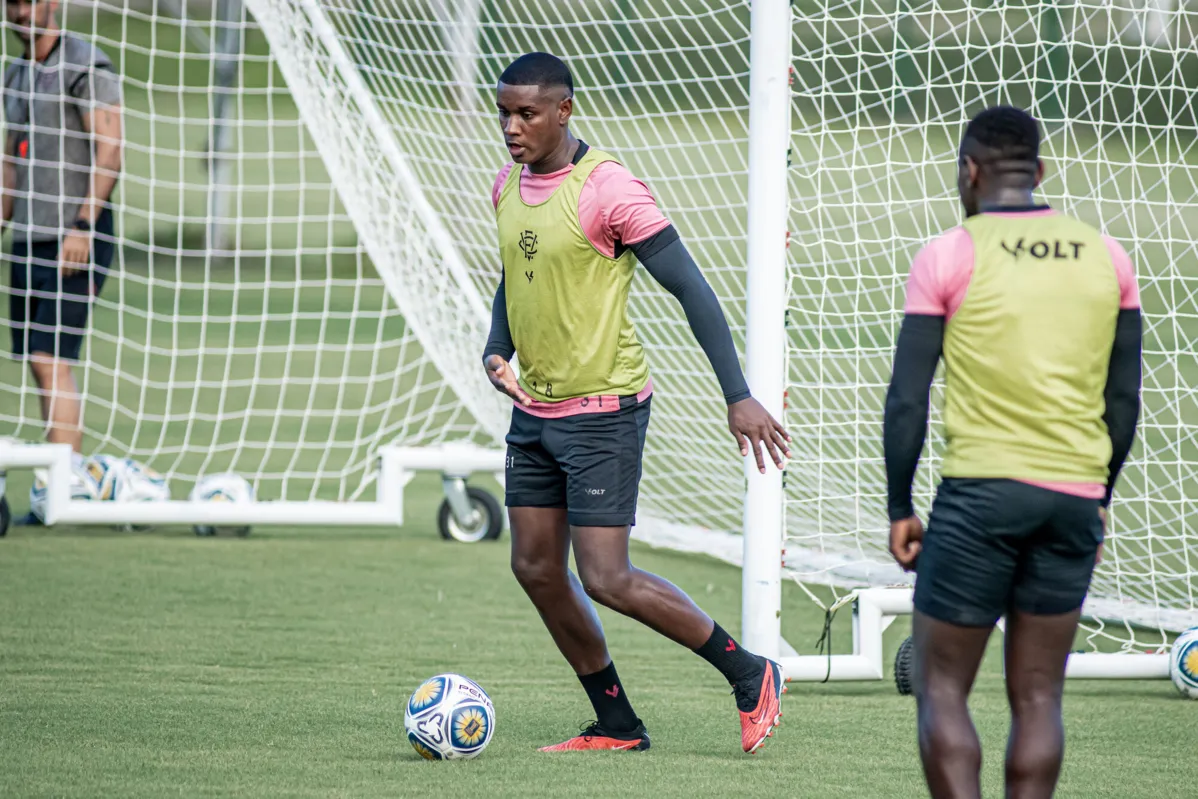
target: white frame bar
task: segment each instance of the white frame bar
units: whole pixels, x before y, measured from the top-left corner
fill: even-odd
[[[191,502],[184,500],[130,503],[76,500],[70,499],[71,448],[63,444],[16,444],[0,441],[0,474],[11,469],[45,468],[48,472],[45,524],[112,525],[186,525],[201,524],[213,526],[322,525],[334,528],[353,526],[399,526],[403,521],[403,490],[417,471],[438,471],[445,475],[466,477],[476,472],[491,472],[503,484],[504,450],[485,449],[471,444],[450,444],[425,448],[389,447],[380,448],[375,500],[347,502],[320,500],[255,502],[244,504]]]
[[[884,663],[883,632],[896,617],[912,614],[912,588],[871,588],[858,591],[853,602],[853,653],[841,655],[793,655],[779,659],[789,681],[853,681],[882,680],[886,675],[888,664]],[[1169,654],[1072,653],[1067,660],[1066,677],[1076,679],[1167,679],[1169,675]]]
[[[754,396],[777,419],[783,419],[786,366],[786,332],[784,322],[788,294],[786,243],[789,208],[787,154],[790,144],[790,87],[792,16],[789,0],[754,0],[751,10],[746,345],[747,381]],[[747,648],[774,659],[780,652],[781,576],[784,525],[782,473],[767,461],[767,474],[758,473],[752,453],[745,460],[747,487],[743,518],[742,639]]]

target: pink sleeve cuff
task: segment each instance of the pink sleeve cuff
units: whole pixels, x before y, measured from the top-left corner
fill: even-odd
[[[627,245],[638,243],[661,231],[670,224],[661,212],[647,186],[619,162],[604,162],[595,168],[581,192],[579,202],[580,221],[589,240],[603,254],[614,258],[616,242]]]
[[[933,315],[951,317],[963,301],[973,270],[973,245],[968,233],[963,227],[958,227],[934,239],[921,249],[913,261],[908,281],[904,312],[908,314]]]
[[[1118,280],[1120,291],[1120,310],[1127,310],[1140,308],[1140,299],[1134,267],[1128,254],[1119,242],[1110,236],[1104,235],[1103,239],[1108,249]]]

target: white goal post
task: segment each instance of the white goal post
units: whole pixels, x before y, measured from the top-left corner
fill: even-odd
[[[70,457],[52,446],[0,443],[0,469],[49,469],[48,522],[103,524],[398,524],[413,470],[441,471],[456,515],[465,472],[501,473],[508,404],[485,381],[479,362],[498,273],[489,187],[505,157],[490,109],[496,74],[521,52],[546,49],[567,59],[577,79],[575,132],[616,155],[649,186],[720,296],[755,395],[794,435],[794,457],[784,474],[743,464],[727,432],[719,389],[673,298],[642,275],[632,285],[631,311],[650,356],[657,391],[635,536],[654,545],[704,553],[741,566],[745,645],[782,658],[793,679],[878,679],[887,620],[910,611],[910,582],[887,557],[880,415],[908,264],[921,243],[960,220],[953,185],[954,147],[967,119],[983,105],[1006,101],[1029,107],[1045,124],[1046,200],[1105,229],[1127,246],[1139,271],[1146,323],[1143,430],[1112,507],[1110,539],[1087,606],[1087,653],[1070,659],[1072,676],[1160,676],[1172,634],[1198,623],[1198,533],[1198,448],[1198,291],[1198,0],[1042,0],[1020,5],[947,0],[578,0],[520,3],[499,0],[187,0],[175,14],[148,0],[65,3],[64,24],[107,51],[123,78],[126,164],[117,196],[117,264],[94,305],[91,332],[78,369],[87,451],[134,457],[167,476],[176,500],[145,504],[71,501],[63,484]],[[36,391],[23,364],[0,358],[0,435],[27,442],[43,435]],[[236,511],[179,500],[203,474],[243,473],[263,501]],[[796,654],[817,632],[790,623],[853,606],[853,650],[828,657]],[[937,412],[916,489],[921,512],[930,504],[940,444]]]

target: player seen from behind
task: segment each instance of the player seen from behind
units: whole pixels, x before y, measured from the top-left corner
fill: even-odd
[[[645,186],[615,159],[570,135],[574,83],[566,65],[552,55],[531,52],[512,63],[498,79],[497,105],[503,136],[513,162],[500,171],[493,188],[503,269],[483,361],[492,384],[516,400],[507,441],[506,496],[512,531],[512,569],[589,696],[598,719],[579,735],[542,751],[648,749],[650,740],[628,697],[609,655],[600,621],[588,597],[640,622],[704,657],[732,683],[741,720],[743,750],[759,749],[778,722],[784,677],[778,664],[746,651],[672,583],[631,566],[628,552],[653,389],[645,356],[627,312],[629,287],[637,261],[680,301],[692,330],[716,372],[728,407],[728,424],[746,456],[751,448],[764,472],[763,446],[781,468],[789,440],[781,426],[750,396],[719,301]],[[508,361],[517,353],[521,372],[518,382]],[[574,547],[578,576],[569,571],[570,546]]]
[[[934,797],[979,797],[980,746],[966,702],[994,625],[1005,614],[1005,674],[1012,718],[1005,773],[1008,797],[1047,797],[1053,793],[1062,763],[1064,743],[1061,702],[1066,663],[1104,535],[1105,509],[1134,438],[1139,409],[1141,326],[1138,291],[1130,259],[1119,244],[1088,225],[1033,201],[1033,192],[1043,178],[1038,122],[1018,108],[990,107],[968,124],[960,149],[958,186],[967,221],[924,246],[913,262],[885,411],[884,446],[888,480],[891,553],[903,568],[916,570],[913,629],[919,748],[928,785]],[[912,481],[925,438],[930,386],[940,358],[946,363],[944,417],[947,447],[926,535],[912,505]]]

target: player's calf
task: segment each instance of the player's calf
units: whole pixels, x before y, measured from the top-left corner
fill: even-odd
[[[82,405],[72,370],[70,361],[41,352],[34,352],[29,359],[30,368],[39,389],[42,410],[47,429],[47,440],[51,443],[68,443],[76,453],[81,451],[82,439],[81,412]]]

